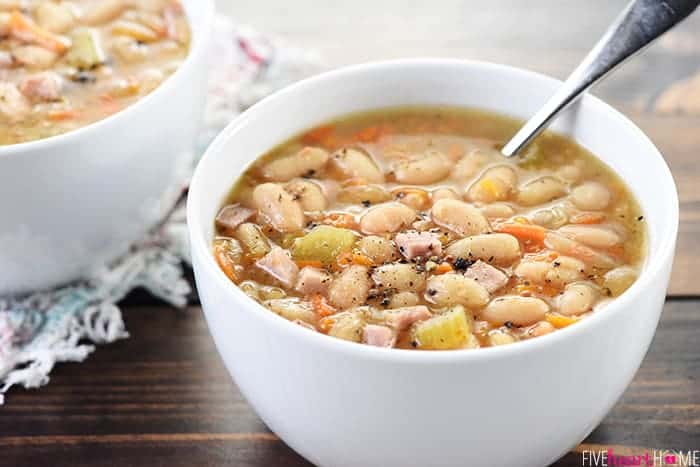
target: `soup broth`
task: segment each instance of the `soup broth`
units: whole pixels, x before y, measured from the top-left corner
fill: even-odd
[[[350,341],[383,347],[430,350],[466,349],[502,345],[540,336],[574,324],[603,309],[608,301],[623,293],[636,279],[645,257],[646,226],[639,206],[621,179],[599,160],[569,138],[545,132],[517,158],[505,159],[498,150],[522,123],[506,117],[482,111],[448,108],[397,108],[352,115],[308,130],[257,159],[237,182],[217,216],[213,253],[223,272],[249,296],[280,316],[312,330]]]

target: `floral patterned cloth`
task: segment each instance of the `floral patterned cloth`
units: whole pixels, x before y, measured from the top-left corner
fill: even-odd
[[[95,276],[66,287],[19,297],[0,297],[0,405],[6,390],[15,385],[34,388],[48,383],[50,372],[57,362],[82,361],[94,350],[94,344],[107,343],[129,337],[117,303],[132,290],[141,286],[155,296],[176,307],[185,307],[191,288],[183,276],[183,266],[189,259],[183,199],[181,199],[170,215],[145,238],[133,245],[129,254],[107,266]],[[224,17],[218,17],[214,28],[206,122],[199,143],[202,151],[219,131],[244,109],[273,91],[319,70],[319,60],[311,53],[282,44],[278,40],[259,34]]]

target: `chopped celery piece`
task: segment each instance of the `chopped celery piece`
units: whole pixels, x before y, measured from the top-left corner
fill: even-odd
[[[433,350],[440,350],[459,349],[464,347],[469,341],[471,329],[464,310],[463,306],[457,306],[444,313],[435,316],[425,321],[418,323],[413,330],[413,341],[418,349]]]
[[[292,249],[292,254],[295,260],[318,261],[324,264],[332,264],[340,254],[351,250],[356,240],[356,236],[351,230],[329,226],[318,226],[302,237],[295,240]]]
[[[71,35],[72,45],[66,57],[66,61],[71,65],[84,70],[88,70],[96,67],[102,64],[106,61],[106,56],[101,44],[97,30],[90,28],[79,28]]]

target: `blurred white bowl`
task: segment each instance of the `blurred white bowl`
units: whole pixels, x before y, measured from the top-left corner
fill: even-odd
[[[661,155],[647,137],[625,117],[596,98],[587,96],[554,126],[597,154],[626,180],[643,207],[650,234],[648,260],[638,281],[605,309],[574,326],[546,336],[509,346],[466,351],[426,352],[376,348],[354,344],[315,333],[291,323],[263,308],[230,283],[209,254],[216,212],[234,182],[255,158],[302,130],[350,112],[399,105],[445,105],[484,108],[524,118],[532,114],[560,84],[557,80],[527,71],[485,63],[444,60],[408,60],[357,66],[331,72],[287,88],[250,109],[220,135],[198,166],[189,194],[188,219],[197,285],[209,327],[223,360],[242,392],[268,426],[296,451],[319,466],[546,466],[582,441],[601,421],[631,381],[653,337],[667,289],[677,233],[678,203],[674,181]]]
[[[0,147],[0,295],[47,288],[84,276],[127,251],[130,245],[154,225],[171,206],[174,190],[179,190],[183,181],[182,166],[191,161],[205,102],[209,36],[212,30],[214,6],[212,0],[183,0],[192,30],[191,52],[180,68],[152,93],[115,115],[69,133],[37,141]]]

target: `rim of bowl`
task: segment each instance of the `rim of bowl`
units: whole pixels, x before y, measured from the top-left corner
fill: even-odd
[[[219,134],[207,150],[198,164],[191,182],[187,205],[187,219],[192,255],[202,255],[200,280],[216,281],[216,286],[240,301],[250,303],[241,312],[255,312],[256,316],[283,332],[291,333],[301,342],[322,347],[326,350],[344,353],[355,358],[377,359],[388,361],[428,364],[442,362],[455,362],[484,359],[508,358],[513,353],[534,352],[551,346],[576,334],[586,333],[606,322],[612,314],[636,300],[660,273],[666,258],[672,260],[677,235],[679,214],[677,189],[669,167],[657,147],[632,121],[611,106],[595,96],[586,93],[581,102],[610,114],[630,129],[642,141],[651,147],[664,170],[659,176],[669,193],[669,209],[663,222],[670,224],[659,240],[656,251],[648,251],[640,276],[630,288],[605,306],[604,310],[594,313],[574,326],[570,326],[540,337],[519,342],[514,345],[487,347],[471,350],[418,351],[410,349],[382,348],[345,341],[305,329],[277,315],[249,297],[226,277],[216,263],[201,228],[208,220],[202,219],[199,203],[199,192],[206,188],[205,171],[209,160],[226,155],[222,149],[234,133],[269,106],[274,106],[276,102],[289,94],[302,93],[321,81],[336,79],[350,79],[355,74],[397,67],[456,66],[480,70],[491,69],[514,74],[514,79],[527,76],[559,85],[561,81],[546,75],[526,69],[495,63],[473,60],[430,58],[414,58],[371,62],[345,67],[322,73],[295,83],[276,92],[252,106],[233,121]],[[256,158],[239,168],[239,175],[243,173]]]
[[[208,51],[213,23],[215,9],[213,0],[181,0],[185,3],[190,4],[185,10],[198,8],[203,10],[199,26],[196,31],[192,26],[194,22],[188,12],[188,21],[192,35],[189,52],[179,67],[158,86],[152,91],[118,112],[67,132],[41,139],[7,145],[0,145],[0,158],[9,156],[27,151],[49,149],[53,146],[87,135],[118,119],[128,118],[131,114],[155,99],[166,90],[180,85],[181,77],[185,69],[189,69],[200,56]]]

